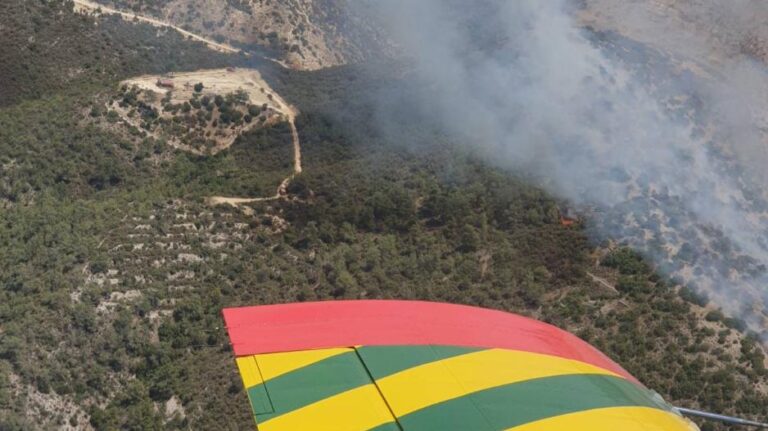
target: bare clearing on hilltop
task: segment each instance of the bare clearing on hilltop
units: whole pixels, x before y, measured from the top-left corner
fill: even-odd
[[[258,71],[251,69],[227,68],[178,73],[167,75],[145,75],[122,81],[122,99],[113,100],[108,107],[118,113],[125,123],[144,131],[158,139],[163,139],[176,148],[198,154],[215,154],[230,147],[241,134],[255,127],[262,127],[282,121],[292,122],[297,112],[265,82]]]

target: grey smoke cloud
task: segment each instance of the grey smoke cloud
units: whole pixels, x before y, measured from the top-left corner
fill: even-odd
[[[576,24],[570,4],[557,0],[488,0],[468,2],[445,0],[385,0],[372,7],[411,64],[424,91],[412,94],[407,104],[459,136],[478,153],[500,166],[540,177],[551,191],[581,205],[601,208],[598,217],[601,235],[623,239],[648,253],[666,272],[691,282],[729,312],[744,317],[757,331],[765,328],[765,265],[768,261],[768,208],[765,204],[767,148],[760,128],[766,120],[766,75],[761,66],[741,57],[723,57],[716,63],[694,67],[678,45],[665,54],[614,35],[590,32]],[[744,33],[727,35],[734,40],[758,30],[752,24],[755,1],[736,1],[721,20],[727,25],[742,25]],[[636,13],[627,15],[627,26],[643,27],[646,17]],[[701,2],[705,7],[718,8],[716,1]],[[661,24],[648,20],[649,30]],[[710,49],[698,44],[695,52]],[[671,38],[676,44],[687,37]]]

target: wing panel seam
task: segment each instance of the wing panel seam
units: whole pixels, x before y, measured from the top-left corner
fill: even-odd
[[[382,400],[385,405],[390,413],[394,421],[394,423],[400,431],[404,431],[404,429],[400,423],[398,416],[395,415],[394,411],[390,405],[381,388],[380,388],[376,379],[374,379],[373,375],[358,350],[358,346],[354,346],[353,349],[363,367],[365,371],[368,375],[371,382],[373,384]]]

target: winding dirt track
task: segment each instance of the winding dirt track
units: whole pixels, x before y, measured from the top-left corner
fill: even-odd
[[[296,128],[293,115],[289,119],[290,128],[291,128],[292,139],[294,150],[294,174],[299,174],[302,172],[301,151],[300,142],[297,129]]]
[[[609,290],[613,292],[618,293],[618,292],[615,286],[611,284],[605,279],[594,274],[590,272],[585,273],[595,282],[599,284]]]
[[[174,25],[170,23],[146,16],[138,15],[134,13],[122,11],[98,4],[94,2],[86,0],[73,0],[75,7],[75,11],[98,12],[110,14],[117,14],[128,20],[136,20],[150,24],[156,27],[161,27],[170,28],[177,31],[187,37],[201,42],[205,44],[210,48],[217,51],[228,53],[239,53],[240,50],[230,45],[216,42],[212,40],[190,32],[180,27]]]
[[[278,187],[274,196],[253,198],[239,197],[212,196],[205,199],[206,205],[213,206],[227,204],[236,207],[245,204],[270,201],[286,198],[288,194],[287,190],[288,186],[295,176],[302,172],[301,155],[301,147],[298,132],[295,123],[296,110],[286,104],[287,110],[287,118],[291,131],[294,154],[294,160],[293,173],[282,181]]]

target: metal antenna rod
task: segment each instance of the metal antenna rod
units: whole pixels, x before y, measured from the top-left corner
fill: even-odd
[[[683,415],[719,421],[727,424],[743,426],[756,427],[762,429],[768,429],[768,424],[732,417],[716,414],[696,410],[676,407],[675,409],[679,411]]]

